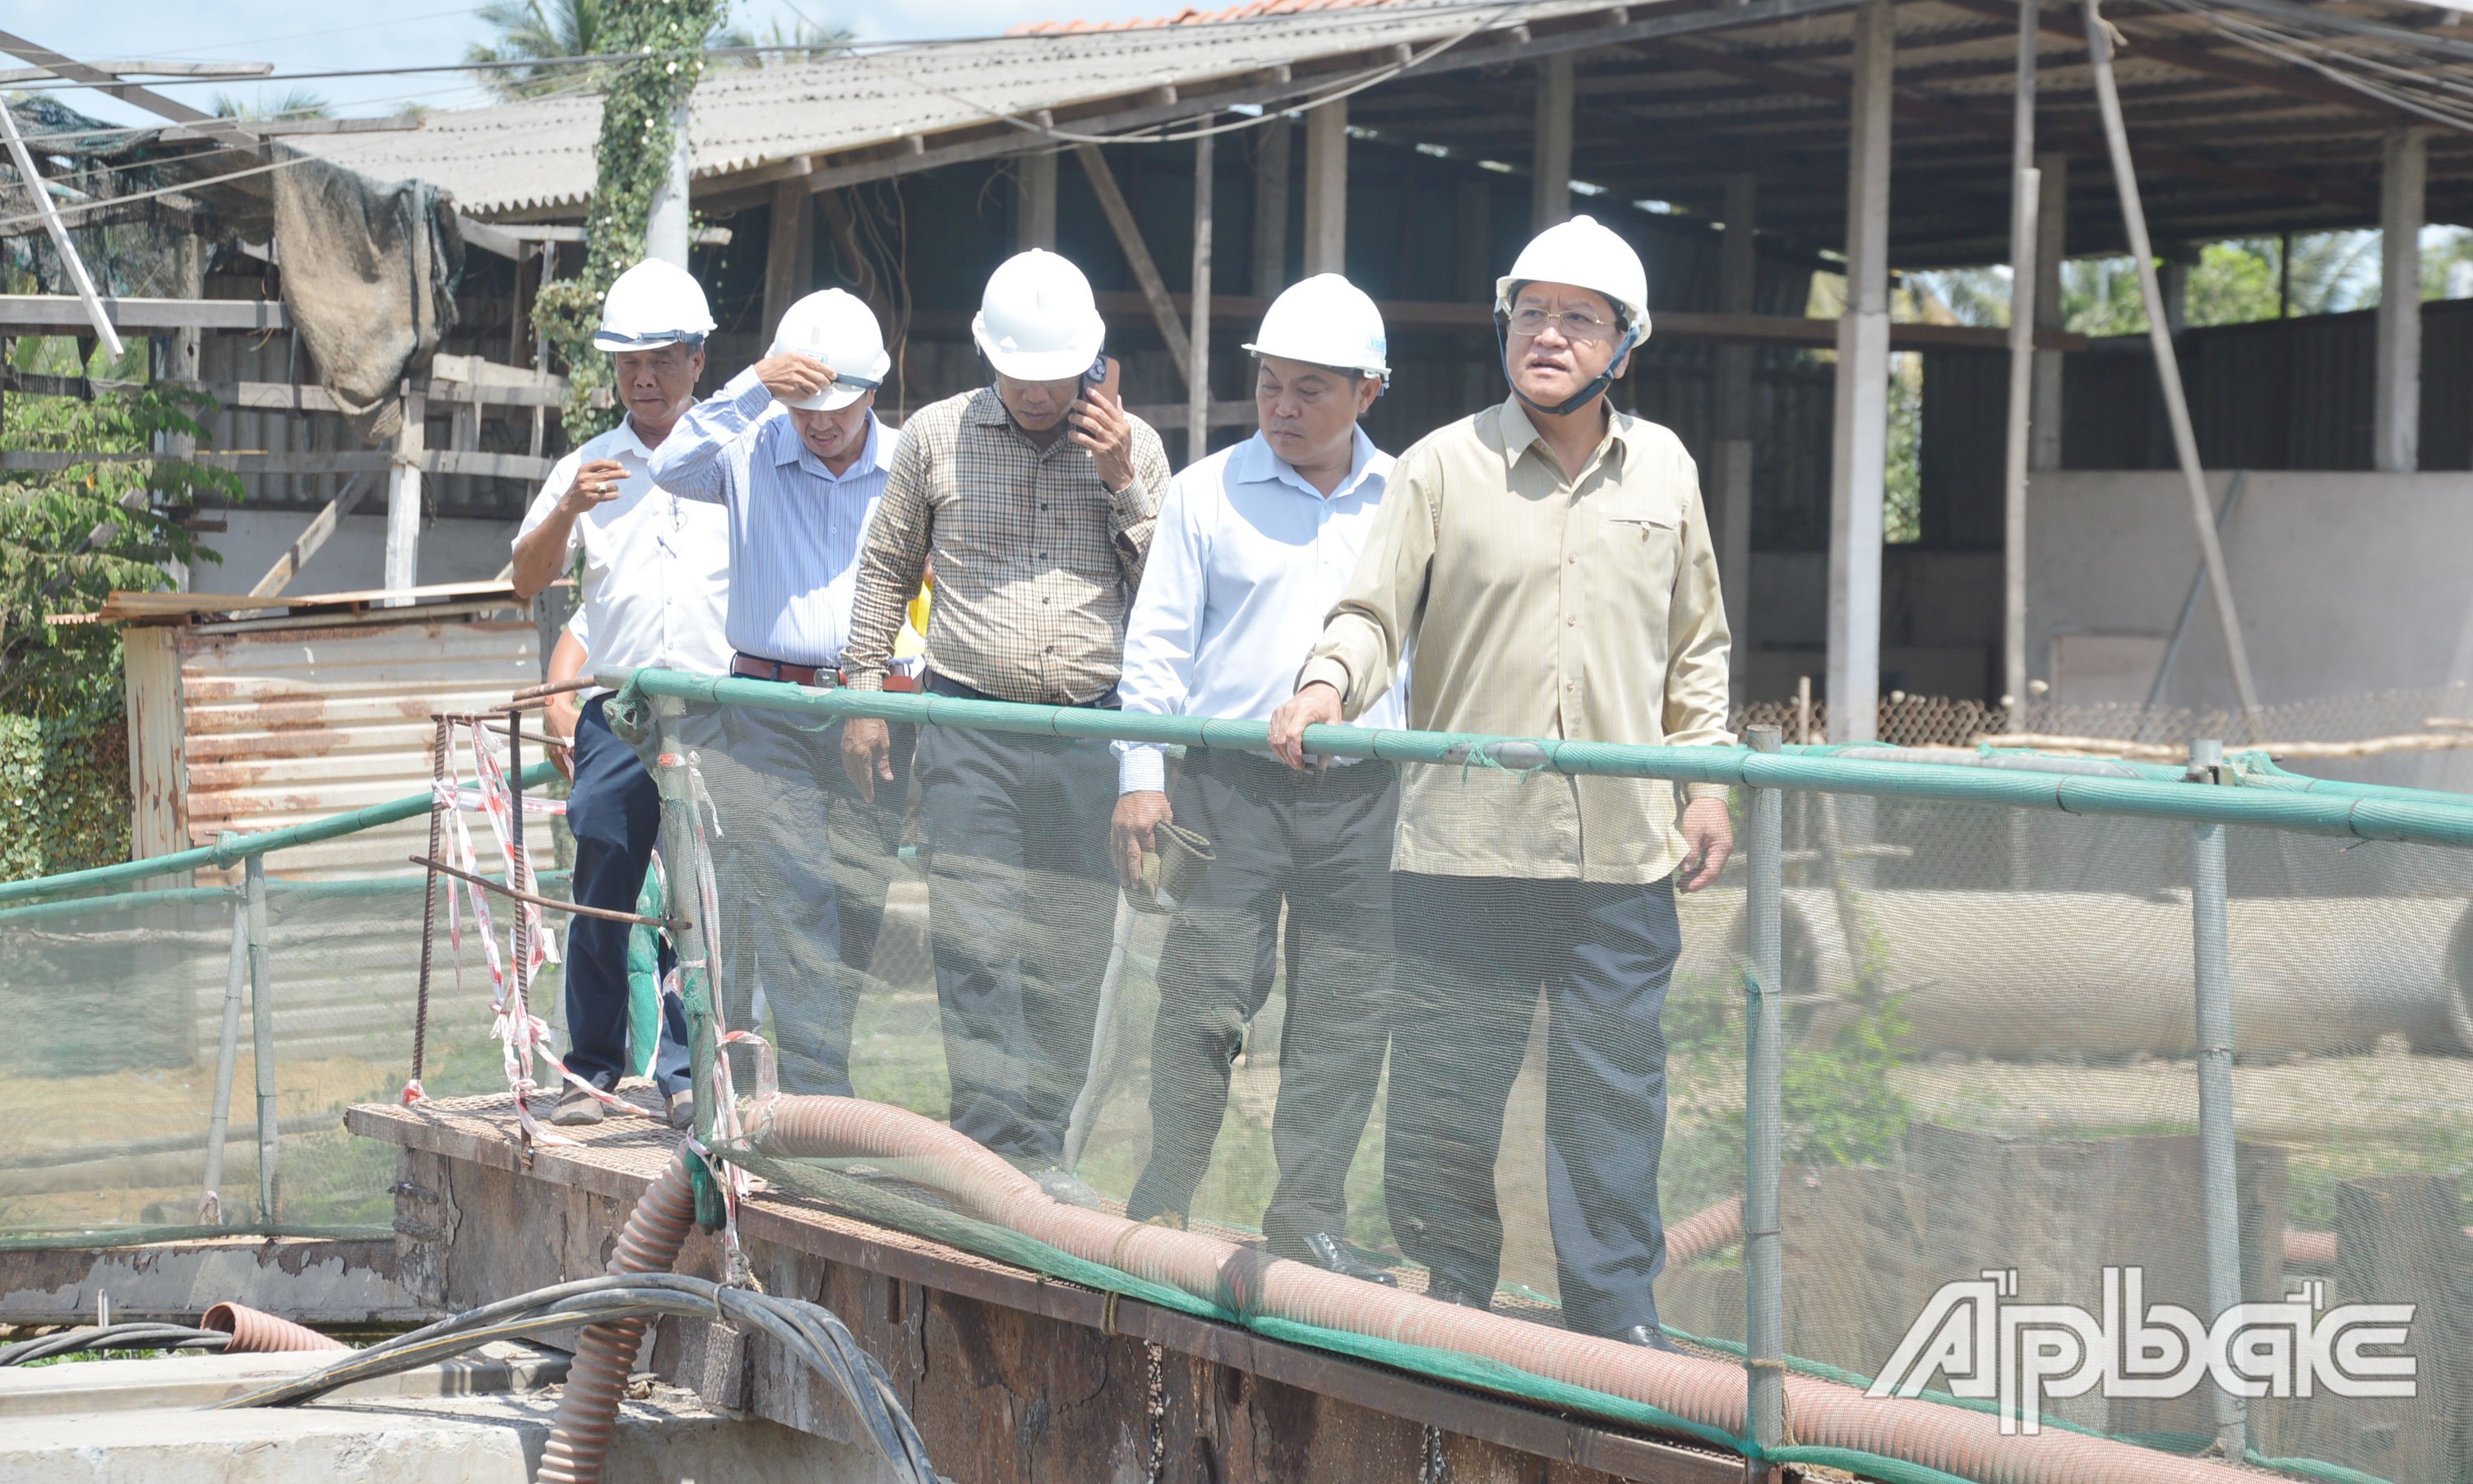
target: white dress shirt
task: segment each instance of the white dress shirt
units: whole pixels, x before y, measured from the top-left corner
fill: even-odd
[[[719,510],[682,499],[657,484],[649,469],[652,456],[628,419],[562,458],[528,511],[516,539],[518,542],[547,520],[585,462],[614,459],[626,469],[617,496],[578,515],[568,529],[565,562],[584,555],[582,610],[595,669],[655,667],[700,673],[724,673],[731,654],[723,624],[730,577],[729,522]]]
[[[750,368],[684,416],[657,454],[658,477],[685,499],[727,507],[732,578],[725,629],[730,647],[755,658],[836,671],[850,634],[859,552],[885,488],[898,440],[870,412],[865,443],[856,460],[838,476],[805,445],[786,410],[779,406]]]
[[[1359,428],[1355,432],[1351,471],[1327,497],[1276,454],[1260,434],[1185,468],[1172,479],[1161,505],[1149,560],[1129,618],[1118,693],[1124,711],[1264,721],[1294,693],[1296,670],[1320,636],[1325,617],[1351,577],[1395,462]],[[1164,789],[1164,752],[1156,745],[1117,742],[1121,792]],[[1357,719],[1363,728],[1398,728],[1405,713],[1396,688]]]

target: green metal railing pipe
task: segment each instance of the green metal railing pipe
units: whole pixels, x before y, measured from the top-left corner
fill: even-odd
[[[268,831],[231,835],[218,844],[89,870],[0,883],[0,903],[28,900],[197,870],[231,868],[250,856],[313,844],[422,815],[429,809],[433,795],[423,793],[307,823]],[[543,761],[523,769],[523,786],[540,786],[557,775],[551,764]]]
[[[2439,795],[2405,799],[2194,784],[2147,778],[2032,773],[1863,755],[1754,753],[1744,748],[1675,747],[1314,726],[1304,737],[1308,751],[1320,754],[1501,770],[1652,778],[2281,829],[2355,839],[2473,848],[2473,801]],[[1126,713],[1110,709],[960,700],[930,695],[809,689],[782,682],[646,670],[597,678],[622,691],[612,705],[624,709],[650,696],[804,712],[825,720],[856,716],[1042,735],[1258,750],[1267,746],[1265,723]]]

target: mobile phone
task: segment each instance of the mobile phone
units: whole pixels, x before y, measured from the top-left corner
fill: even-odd
[[[1103,394],[1112,401],[1120,401],[1121,363],[1116,358],[1101,354],[1083,377],[1083,395],[1087,399],[1093,391]]]

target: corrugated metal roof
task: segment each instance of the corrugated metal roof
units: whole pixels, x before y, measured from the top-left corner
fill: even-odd
[[[1608,0],[1548,0],[1513,6],[1447,0],[1306,7],[1277,0],[1229,12],[1231,19],[1165,27],[1011,36],[909,48],[778,67],[714,69],[694,92],[691,147],[696,177],[720,176],[800,156],[856,149],[990,122],[1004,112],[1018,115],[1380,47],[1431,42],[1463,31],[1609,9]],[[464,211],[483,215],[561,207],[582,202],[592,187],[601,99],[583,95],[430,114],[423,129],[399,132],[300,136],[291,143],[380,181],[415,177],[446,189]]]

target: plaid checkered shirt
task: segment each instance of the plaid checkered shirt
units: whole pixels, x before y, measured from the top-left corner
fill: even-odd
[[[1118,682],[1127,613],[1142,574],[1160,499],[1170,474],[1163,444],[1150,425],[1132,418],[1134,479],[1123,491],[1108,491],[1086,449],[1063,435],[1043,450],[1015,425],[996,393],[985,387],[923,408],[905,423],[889,480],[861,554],[845,673],[852,690],[881,689],[895,638],[932,555],[936,584],[926,641],[929,671],[1004,700],[1049,705],[1088,704],[1107,694]]]

